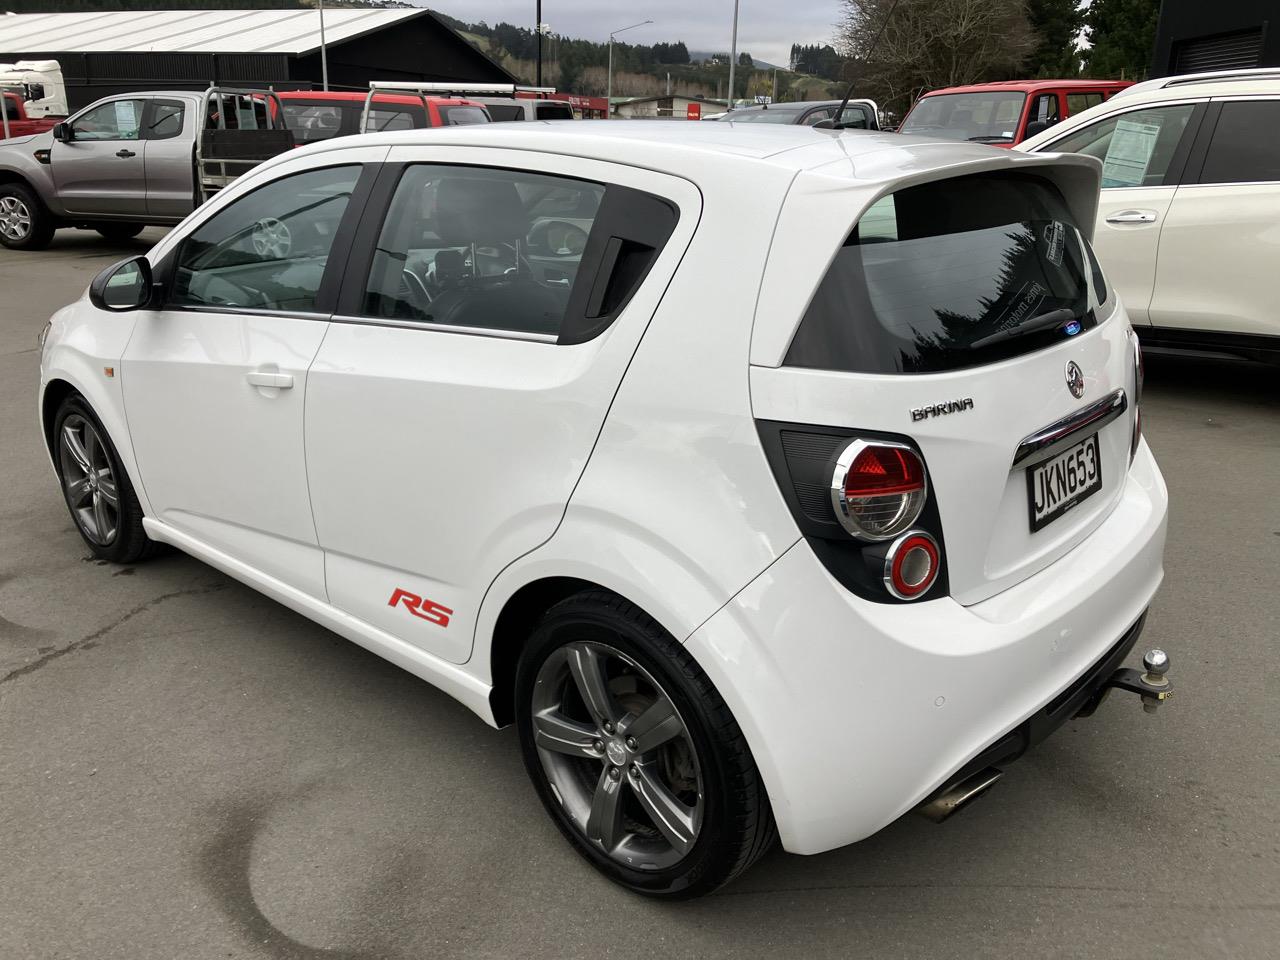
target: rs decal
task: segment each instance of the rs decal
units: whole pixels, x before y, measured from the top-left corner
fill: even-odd
[[[397,588],[392,594],[388,605],[394,607],[401,603],[411,614],[419,618],[438,625],[447,628],[453,610],[428,599],[424,599],[403,589]]]

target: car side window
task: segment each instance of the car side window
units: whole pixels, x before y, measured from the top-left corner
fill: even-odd
[[[5,96],[3,99],[5,114],[10,121],[16,121],[21,119],[16,99]]]
[[[1051,125],[1061,120],[1057,93],[1039,94],[1033,102],[1028,122],[1045,121]]]
[[[414,121],[412,113],[407,109],[400,110],[388,107],[372,107],[369,112],[367,132],[383,132],[414,129]]]
[[[1068,115],[1073,116],[1103,102],[1103,96],[1101,92],[1067,94]]]
[[[1080,153],[1095,157],[1103,162],[1102,187],[1107,188],[1165,185],[1171,161],[1195,108],[1195,104],[1182,104],[1128,112],[1101,120],[1048,145],[1046,149],[1057,152]]]
[[[846,106],[841,115],[839,122],[849,129],[866,129],[869,127],[868,120],[868,113],[869,111],[859,106]]]
[[[118,100],[103,104],[78,117],[72,124],[73,139],[80,141],[140,140],[142,117],[146,101],[139,100]]]
[[[421,164],[407,167],[396,189],[378,241],[364,295],[364,313],[371,317],[554,336],[558,335],[605,189],[598,183],[522,171]]]
[[[801,122],[802,125],[813,126],[822,121],[828,119],[832,116],[834,111],[830,108],[825,108],[812,111],[804,116]]]
[[[184,108],[181,103],[164,101],[152,103],[152,111],[147,123],[147,139],[154,140],[170,139],[177,136],[181,133],[184,113]]]
[[[331,246],[362,169],[358,164],[314,170],[278,179],[229,204],[181,241],[168,307],[242,308],[265,311],[307,312],[314,309]]]
[[[1200,178],[1200,183],[1280,182],[1280,144],[1276,132],[1280,127],[1280,100],[1224,102],[1210,143]]]

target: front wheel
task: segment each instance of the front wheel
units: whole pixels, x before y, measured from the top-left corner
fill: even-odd
[[[50,244],[56,229],[56,224],[51,215],[36,196],[25,184],[17,183],[0,184],[0,244],[11,249],[34,250],[43,249]]]
[[[682,900],[709,893],[741,874],[774,843],[776,831],[767,795],[741,730],[710,681],[684,648],[642,611],[621,598],[600,590],[571,596],[549,610],[528,643],[517,669],[517,719],[524,762],[542,803],[577,851],[610,879],[640,894]]]

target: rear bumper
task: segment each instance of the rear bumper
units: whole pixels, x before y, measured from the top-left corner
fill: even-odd
[[[724,696],[744,730],[768,788],[784,846],[794,853],[816,853],[862,839],[892,822],[968,770],[1017,756],[1071,717],[1136,643],[1144,612],[1161,581],[1167,493],[1145,442],[1140,448],[1115,509],[1085,542],[1034,576],[988,600],[965,608],[949,598],[908,605],[884,605],[858,599],[836,583],[801,541],[692,635],[687,644]]]

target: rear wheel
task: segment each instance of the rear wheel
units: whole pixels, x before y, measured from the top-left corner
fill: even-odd
[[[55,464],[67,506],[82,538],[96,557],[119,563],[133,562],[149,554],[155,546],[142,527],[143,513],[131,483],[107,434],[90,408],[80,396],[73,394],[62,402],[55,417],[54,436]]]
[[[22,183],[0,184],[0,244],[11,249],[42,249],[48,246],[57,227],[53,218],[30,189]]]
[[[134,238],[141,233],[145,225],[141,224],[119,223],[112,223],[108,224],[101,224],[93,228],[105,239],[118,242]]]
[[[517,719],[525,765],[547,810],[579,853],[612,880],[636,892],[662,898],[689,898],[708,893],[740,875],[774,843],[776,832],[767,796],[743,735],[711,682],[681,645],[638,608],[613,594],[593,591],[572,596],[549,610],[527,645],[517,671]]]

